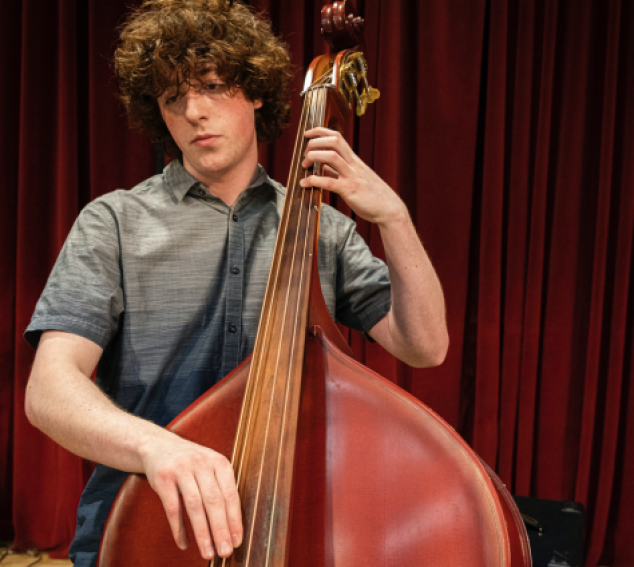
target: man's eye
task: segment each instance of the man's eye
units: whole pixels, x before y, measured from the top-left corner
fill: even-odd
[[[223,83],[208,83],[204,86],[208,91],[218,93],[224,92],[226,89],[226,85]]]
[[[164,104],[169,105],[169,104],[173,104],[177,100],[177,96],[175,95],[171,95],[173,96],[166,96],[164,99]]]

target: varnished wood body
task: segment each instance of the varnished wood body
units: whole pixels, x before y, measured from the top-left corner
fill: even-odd
[[[498,497],[501,483],[497,487],[477,457],[452,428],[419,401],[350,358],[327,339],[321,326],[313,324],[307,337],[303,387],[297,445],[288,554],[289,567],[328,566],[364,567],[375,564],[397,567],[404,565],[432,565],[444,567],[475,567],[530,566],[530,558],[522,525],[507,519],[515,514],[507,499]],[[124,485],[109,519],[104,545],[111,536],[119,537],[119,546],[99,562],[100,567],[141,567],[206,566],[195,545],[183,553],[174,543],[159,499],[142,475],[131,475]],[[230,456],[250,359],[183,413],[168,427],[189,439],[211,447]]]

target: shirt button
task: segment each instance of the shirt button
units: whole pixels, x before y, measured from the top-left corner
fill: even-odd
[[[238,216],[235,214],[233,214],[232,218],[234,222],[237,222],[238,220]]]
[[[228,331],[233,334],[237,332],[237,328],[234,324],[230,324],[228,327]]]
[[[237,267],[235,266],[230,269],[230,270],[232,274],[236,275],[240,273],[240,269]]]
[[[200,196],[204,196],[206,192],[205,191],[204,189],[200,188],[199,190],[198,188],[198,193]]]

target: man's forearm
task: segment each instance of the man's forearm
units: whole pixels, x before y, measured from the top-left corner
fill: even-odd
[[[443,292],[439,280],[409,216],[403,207],[403,212],[379,226],[390,274],[392,286],[392,308],[383,324],[387,327],[389,345],[383,345],[397,357],[414,366],[434,366],[440,364],[445,358],[448,346],[448,339]]]
[[[57,350],[55,343],[41,345],[26,391],[26,415],[34,425],[70,451],[87,459],[129,472],[143,472],[141,453],[148,441],[174,435],[152,423],[129,414],[114,405],[92,381],[73,363],[64,359],[63,353]]]
[[[27,389],[25,408],[30,421],[64,447],[83,457],[124,471],[144,473],[163,504],[176,544],[183,549],[189,546],[182,516],[188,514],[202,558],[209,560],[214,556],[214,544],[219,555],[226,557],[241,543],[243,532],[240,505],[233,470],[227,458],[211,449],[188,441],[150,422],[129,414],[113,404],[89,378],[102,352],[101,348],[85,338],[57,331],[47,331],[42,336]],[[181,500],[186,503],[186,510],[182,509]]]
[[[370,335],[390,352],[412,366],[431,366],[439,364],[444,360],[448,345],[443,293],[437,276],[415,230],[404,203],[392,189],[354,153],[340,133],[323,128],[315,128],[305,133],[309,139],[302,166],[308,168],[317,163],[322,163],[324,173],[320,176],[312,174],[301,180],[300,184],[305,187],[315,186],[335,192],[340,195],[357,215],[379,226],[387,258],[392,284],[392,308],[386,317],[370,330]]]

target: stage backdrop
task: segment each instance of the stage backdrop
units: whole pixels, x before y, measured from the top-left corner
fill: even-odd
[[[631,510],[634,506],[634,427],[632,269],[634,190],[634,3],[622,0],[358,0],[357,8],[365,18],[371,82],[381,90],[381,99],[351,131],[355,150],[404,198],[445,288],[451,344],[447,361],[437,369],[413,371],[355,335],[350,338],[357,358],[420,398],[449,421],[517,494],[581,502],[588,508],[587,565],[634,566]],[[155,171],[155,149],[142,137],[127,130],[109,65],[117,26],[130,0],[26,0],[4,3],[0,26],[0,311],[0,540],[14,537],[18,547],[35,546],[64,555],[74,530],[76,504],[90,468],[29,425],[23,413],[24,391],[34,353],[21,337],[57,254],[79,210],[91,199],[117,188],[129,188]],[[294,82],[293,125],[297,125],[302,75],[313,55],[322,51],[319,29],[320,0],[264,0],[255,2],[289,44],[297,74]],[[261,160],[275,178],[285,182],[295,134],[293,126],[275,146],[262,149]],[[382,254],[377,230],[360,221],[360,230],[377,254]],[[72,398],[59,412],[74,411]]]

